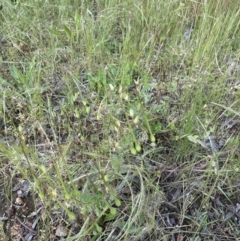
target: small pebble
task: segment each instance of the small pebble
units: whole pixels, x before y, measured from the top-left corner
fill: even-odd
[[[22,191],[23,190],[18,190],[17,193],[18,197],[24,197],[24,195]]]
[[[21,197],[17,197],[15,201],[16,205],[23,205],[24,202],[23,201]]]
[[[225,140],[221,139],[219,141],[219,147],[222,148],[224,147],[226,143],[225,144]]]
[[[66,237],[68,233],[68,231],[66,227],[62,226],[58,226],[56,230],[56,236],[61,237]]]

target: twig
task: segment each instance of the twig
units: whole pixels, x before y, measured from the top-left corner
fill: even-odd
[[[31,233],[36,234],[37,234],[37,231],[36,231],[29,227],[21,221],[21,220],[16,214],[15,216],[16,220],[25,228],[29,230]]]
[[[167,167],[163,169],[162,172],[174,173],[174,172],[178,173],[186,169],[184,168],[180,168],[176,167],[176,168]],[[206,162],[204,163],[202,163],[198,165],[196,165],[190,170],[193,171],[200,171],[204,169],[202,168],[204,168],[209,164]]]
[[[8,217],[3,217],[5,216],[1,217],[0,216],[0,221],[7,221],[8,219]]]

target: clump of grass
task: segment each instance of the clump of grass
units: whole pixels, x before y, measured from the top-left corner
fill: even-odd
[[[28,179],[32,186],[32,195],[44,202],[45,211],[39,229],[38,240],[51,239],[55,227],[63,224],[70,229],[67,240],[156,240],[183,239],[198,240],[207,232],[213,240],[220,234],[208,213],[225,207],[214,204],[215,197],[219,196],[230,205],[237,205],[233,197],[239,168],[237,151],[235,147],[238,140],[237,132],[221,129],[221,122],[233,115],[239,116],[239,88],[230,85],[239,78],[239,1],[213,1],[197,2],[186,0],[181,2],[173,1],[81,1],[31,1],[3,1],[0,12],[1,24],[0,94],[1,132],[0,140],[1,170],[11,168],[9,174],[5,175],[3,185],[14,176]],[[222,152],[212,153],[204,143],[204,139],[211,134],[228,141]],[[238,227],[230,217],[228,222],[222,223],[223,227]],[[7,195],[11,196],[11,187],[7,187]],[[51,222],[53,215],[57,221]]]

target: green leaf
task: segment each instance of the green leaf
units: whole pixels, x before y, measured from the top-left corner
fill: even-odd
[[[108,175],[104,175],[104,181],[107,182],[109,181],[109,176]]]
[[[198,140],[199,136],[197,135],[188,135],[187,137],[189,140],[191,142],[196,143],[194,144],[198,143]]]
[[[16,80],[20,79],[20,74],[18,69],[14,66],[10,66],[9,70],[10,68],[10,72],[13,78]]]
[[[79,198],[81,195],[80,191],[76,189],[74,189],[73,192],[74,197]]]
[[[103,229],[102,231],[102,227],[100,227],[97,223],[96,225],[96,229],[98,233],[102,233]]]
[[[103,199],[102,198],[102,194],[95,193],[95,194],[82,193],[80,197],[80,201],[84,204],[88,204],[99,203],[99,200]]]
[[[69,38],[72,38],[73,35],[71,30],[65,25],[63,26],[65,31]]]
[[[137,153],[136,149],[132,147],[130,149],[132,155],[136,155]]]
[[[115,208],[111,207],[110,209],[110,213],[114,215],[118,212],[117,211]]]
[[[70,195],[67,191],[65,194],[65,198],[66,200],[70,200],[71,198],[71,193]]]
[[[119,199],[115,199],[115,204],[117,207],[121,206],[121,201]]]
[[[162,123],[160,122],[155,123],[153,126],[152,124],[152,129],[153,133],[159,133],[162,129]]]
[[[67,213],[70,220],[76,220],[76,217],[74,213],[69,211],[67,212],[69,213]]]
[[[142,151],[141,150],[141,147],[137,142],[135,145],[137,153],[138,152]]]
[[[80,17],[78,11],[76,11],[75,14],[74,18],[75,24],[76,25],[78,25],[80,21]]]
[[[151,144],[152,142],[153,144],[156,140],[154,136],[155,135],[150,135]]]
[[[115,212],[111,213],[111,210],[110,213],[105,216],[104,218],[104,222],[110,221],[116,218],[118,215],[119,214],[117,210],[115,208]]]

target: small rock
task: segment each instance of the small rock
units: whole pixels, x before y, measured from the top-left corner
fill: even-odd
[[[21,197],[19,198],[24,197],[24,195],[22,191],[23,190],[18,190],[17,193],[18,197]]]
[[[219,141],[219,146],[221,150],[225,145],[226,144],[225,140],[221,139]]]
[[[56,236],[61,237],[66,237],[68,233],[68,231],[66,227],[62,226],[58,226],[56,230]]]
[[[25,196],[27,196],[30,190],[30,184],[28,180],[26,180],[22,182],[22,190]]]
[[[21,197],[17,197],[15,201],[16,205],[21,205],[19,206],[23,205],[24,202],[23,201]]]

